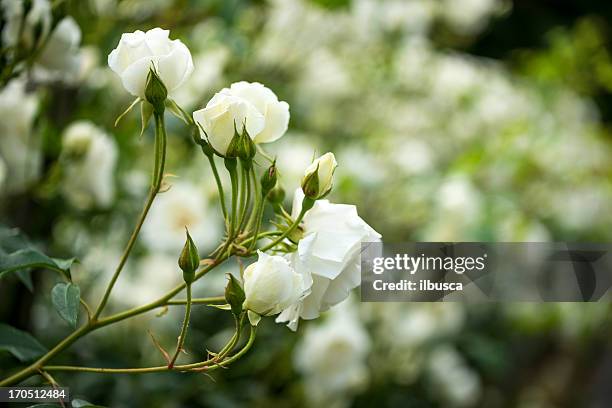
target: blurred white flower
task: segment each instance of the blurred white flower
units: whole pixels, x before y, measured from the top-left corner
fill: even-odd
[[[370,350],[370,340],[366,331],[362,326],[359,319],[355,314],[355,304],[347,301],[343,306],[333,310],[321,324],[308,326],[303,337],[296,346],[294,359],[295,368],[304,376],[305,392],[311,406],[334,406],[343,405],[350,396],[366,384],[368,380],[368,370],[366,364],[366,359]]]
[[[454,29],[458,32],[465,35],[472,35],[477,33],[483,29],[489,19],[492,15],[506,11],[511,6],[511,2],[503,0],[464,0],[459,2],[455,0],[443,0],[439,6],[439,10],[443,19]]]
[[[393,312],[384,317],[385,325],[383,329],[391,345],[392,349],[403,349],[416,347],[424,345],[433,338],[447,336],[456,332],[461,328],[465,320],[465,311],[462,307],[452,303],[425,303],[423,304],[405,304]]]
[[[354,90],[354,85],[346,66],[340,57],[327,50],[319,50],[311,54],[306,60],[301,72],[301,76],[297,84],[298,88],[297,95],[304,100],[302,103],[306,109],[313,109],[317,106],[312,106],[314,98],[319,102],[329,102],[328,99],[338,99],[350,95]]]
[[[329,152],[314,160],[306,169],[302,181],[302,191],[309,197],[315,199],[323,197],[331,190],[333,182],[333,177],[337,164],[334,154]]]
[[[422,34],[427,32],[430,26],[434,11],[433,3],[425,0],[357,0],[352,2],[352,11],[356,21],[355,28],[362,32],[362,35],[376,35],[380,31],[398,31]]]
[[[270,89],[259,83],[250,83],[241,81],[221,90],[207,103],[206,107],[193,113],[194,120],[200,125],[201,138],[208,140],[214,149],[224,156],[236,130],[241,133],[243,126],[255,144],[272,142],[282,137],[288,128],[289,118],[289,105],[283,101],[279,101],[277,97]]]
[[[47,0],[33,0],[29,8],[27,15],[24,16],[25,0],[3,0],[0,6],[3,14],[2,41],[3,48],[14,47],[20,45],[28,49],[33,48],[41,43],[47,36],[51,28],[52,19],[51,10],[51,3]],[[22,43],[18,44],[21,39]]]
[[[34,75],[37,80],[45,81],[52,80],[61,80],[69,82],[73,82],[77,80],[81,69],[81,53],[79,48],[81,41],[81,31],[75,20],[69,16],[62,19],[57,25],[47,40],[34,68]]]
[[[138,30],[132,33],[123,34],[117,47],[108,55],[108,65],[121,79],[126,90],[133,95],[144,99],[146,82],[150,69],[154,67],[165,86],[169,95],[184,83],[194,70],[192,57],[188,48],[179,40],[169,40],[169,30],[164,30],[160,28],[155,28],[145,32]]]
[[[245,298],[243,308],[258,315],[269,316],[277,314],[290,305],[295,303],[304,295],[308,288],[303,276],[297,273],[286,259],[280,256],[270,256],[258,250],[258,260],[247,267],[243,275]],[[252,324],[257,324],[259,318],[250,313],[249,318]]]
[[[416,139],[401,140],[397,139],[390,158],[404,173],[408,175],[424,173],[432,170],[433,166],[434,155],[431,148],[423,141]]]
[[[453,174],[441,183],[434,197],[435,201],[433,220],[426,228],[424,235],[424,239],[433,241],[458,240],[464,239],[470,233],[469,228],[474,228],[481,216],[483,207],[482,196],[467,176],[460,174]]]
[[[481,390],[481,385],[479,377],[472,369],[468,367],[460,354],[451,347],[442,345],[433,350],[429,360],[428,369],[429,376],[432,383],[447,406],[458,407],[473,406],[478,400]]]
[[[152,301],[162,296],[182,282],[182,276],[177,264],[177,256],[160,253],[154,253],[139,259],[137,264],[133,266],[129,274],[125,273],[125,278],[117,285],[113,297],[117,302],[126,306],[133,307],[142,305]]]
[[[272,146],[270,150],[277,159],[277,166],[279,170],[280,177],[279,181],[284,188],[292,190],[300,183],[305,168],[309,166],[314,156],[315,148],[313,144],[307,142],[307,140],[316,138],[312,135],[305,135],[289,131],[287,136]]]
[[[210,93],[213,89],[217,87],[222,78],[226,62],[229,56],[229,51],[225,48],[219,47],[208,51],[204,52],[195,56],[194,61],[195,68],[193,73],[180,88],[175,91],[173,99],[182,107],[186,109],[194,107],[206,95]]]
[[[215,244],[221,231],[218,218],[208,202],[204,189],[199,185],[186,181],[178,181],[173,183],[170,189],[157,197],[143,226],[141,234],[142,240],[146,247],[153,251],[162,251],[178,256],[184,244],[185,236],[185,227],[187,227],[197,247],[203,253]]]
[[[118,149],[113,138],[89,121],[79,121],[70,125],[64,132],[62,142],[62,153],[64,160],[64,177],[62,185],[62,191],[70,203],[76,207],[85,209],[93,207],[105,208],[112,204],[115,192],[115,170],[118,157]]]
[[[0,154],[6,165],[6,180],[5,184],[7,192],[14,193],[22,191],[39,178],[41,165],[40,140],[32,131],[32,125],[38,106],[38,100],[35,94],[26,92],[26,82],[21,79],[13,79],[4,89],[0,90],[0,134]]]
[[[296,271],[304,276],[312,275],[312,283],[311,292],[301,301],[284,310],[277,318],[277,322],[288,322],[288,326],[294,331],[297,327],[299,318],[308,319],[317,318],[320,313],[341,302],[348,297],[349,291],[360,284],[360,251],[362,242],[375,242],[380,241],[381,236],[358,216],[356,206],[341,204],[333,204],[326,200],[318,200],[305,216],[302,227],[304,235],[298,244],[298,250],[290,255],[292,265]],[[301,204],[304,196],[301,189],[297,189],[294,196],[292,215],[295,219],[301,210]]]
[[[355,144],[342,148],[338,154],[340,158],[339,160],[342,164],[338,170],[338,180],[342,177],[370,186],[385,182],[385,178],[387,175],[386,161],[380,160],[380,155],[376,152],[371,151],[365,146]]]

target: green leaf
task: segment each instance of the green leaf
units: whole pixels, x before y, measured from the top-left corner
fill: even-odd
[[[114,124],[115,127],[117,127],[118,123],[122,120],[124,116],[128,114],[134,107],[134,106],[142,100],[141,98],[137,97],[128,107],[125,111],[118,116]]]
[[[149,103],[145,101],[141,104],[141,130],[139,138],[143,138],[142,137],[147,126],[153,113],[153,106]]]
[[[52,290],[52,302],[61,317],[73,327],[76,327],[78,319],[80,296],[80,289],[76,284],[70,283],[58,283]]]
[[[71,265],[75,262],[74,258],[67,259],[65,260],[52,258],[33,248],[24,248],[16,251],[0,258],[0,278],[4,277],[8,273],[27,268],[37,268],[54,270],[61,273],[69,279],[71,279],[70,270]]]
[[[43,346],[32,336],[28,333],[17,329],[8,325],[0,323],[0,350],[7,351],[14,355],[18,359],[23,362],[31,361],[47,352],[47,349]]]
[[[175,101],[168,97],[165,104],[166,106],[174,116],[183,121],[186,125],[191,125],[193,120],[190,115],[185,112]]]
[[[19,270],[15,272],[17,273],[16,274],[19,279],[27,288],[31,293],[34,291],[32,279],[30,270]]]

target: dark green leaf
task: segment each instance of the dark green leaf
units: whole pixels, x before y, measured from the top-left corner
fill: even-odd
[[[23,362],[30,361],[42,355],[47,352],[47,349],[38,342],[34,337],[27,333],[5,324],[0,323],[0,350],[8,351],[21,361]]]
[[[52,290],[52,302],[61,317],[73,327],[77,326],[80,298],[80,290],[78,286],[72,283],[58,283]]]
[[[0,257],[0,278],[11,272],[23,269],[32,268],[50,269],[62,273],[69,279],[71,278],[70,273],[70,267],[75,262],[74,258],[63,260],[52,258],[33,248],[25,248]]]
[[[19,279],[27,288],[30,292],[33,292],[34,288],[33,289],[33,284],[31,276],[31,271],[29,270],[19,270],[15,272],[17,273],[16,274]]]

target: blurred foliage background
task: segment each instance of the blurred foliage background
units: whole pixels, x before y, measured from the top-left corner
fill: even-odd
[[[5,84],[0,93],[0,224],[18,228],[50,255],[80,259],[73,273],[86,298],[95,303],[118,258],[146,192],[152,145],[151,129],[140,139],[140,121],[134,111],[115,128],[114,121],[131,100],[105,62],[123,32],[162,26],[189,46],[197,68],[176,99],[187,112],[202,107],[217,90],[239,80],[262,82],[291,105],[290,132],[269,148],[277,155],[283,184],[290,198],[314,152],[334,151],[340,164],[331,201],[357,204],[359,214],[389,241],[612,241],[612,134],[612,64],[610,49],[612,8],[606,1],[498,0],[269,0],[89,0],[55,2],[53,21],[70,15],[81,29],[80,39],[72,31],[55,53]],[[326,317],[301,325],[297,335],[266,318],[253,351],[237,365],[211,375],[108,376],[91,374],[58,374],[56,379],[76,395],[101,405],[113,407],[371,406],[444,407],[608,407],[612,402],[609,386],[612,370],[609,304],[359,304],[357,296]],[[214,183],[204,158],[177,119],[169,118],[169,172],[176,175],[173,187],[156,202],[110,305],[115,311],[154,299],[181,280],[176,267],[185,221],[203,253],[214,248],[222,230]],[[158,317],[154,313],[98,332],[79,341],[56,361],[108,367],[141,366],[161,362],[146,330],[168,345],[173,343],[183,313],[178,307]],[[35,274],[0,281],[0,321],[31,332],[45,345],[53,345],[70,331],[50,306],[51,275]],[[233,324],[208,307],[196,307],[187,346],[195,355],[224,342]],[[198,295],[222,294],[223,270],[197,284]],[[70,133],[92,138],[87,152],[67,142]],[[0,373],[5,374],[18,364],[9,354],[0,354]],[[72,61],[69,69],[53,60]]]

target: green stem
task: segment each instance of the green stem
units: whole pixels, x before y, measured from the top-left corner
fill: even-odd
[[[102,312],[107,303],[112,290],[126,262],[135,243],[143,224],[155,198],[161,187],[165,163],[166,153],[166,133],[165,128],[164,117],[163,113],[155,113],[155,159],[151,187],[144,207],[140,215],[136,225],[129,239],[118,265],[92,318],[92,321],[96,321]]]
[[[238,224],[238,229],[242,230],[246,217],[246,214],[250,205],[251,193],[251,185],[249,169],[247,166],[243,165],[242,166],[243,194],[245,194],[246,198],[243,203],[241,213],[240,220]],[[246,184],[246,193],[244,190]]]
[[[251,166],[251,171],[252,181],[254,188],[254,194],[255,198],[254,211],[252,211],[250,216],[245,230],[250,231],[253,226],[253,223],[257,222],[262,220],[257,219],[258,210],[260,205],[263,206],[263,201],[265,201],[265,197],[260,194],[260,186],[256,176],[254,166]]]
[[[218,297],[198,298],[191,299],[191,304],[194,305],[202,305],[200,304],[206,305],[220,303],[225,303],[226,301],[225,296],[216,296]],[[165,305],[186,305],[188,301],[187,299],[176,299],[178,300],[172,300],[168,301]]]
[[[187,371],[206,367],[206,371],[211,371],[228,365],[239,359],[250,350],[256,337],[256,327],[251,326],[250,336],[247,342],[243,348],[231,357],[221,362],[216,362],[214,357],[204,361],[196,363],[181,365],[177,365],[170,368],[166,365],[162,366],[158,366],[141,368],[105,368],[93,367],[71,366],[46,366],[41,369],[48,371],[89,372],[111,374],[142,374],[169,371]]]
[[[82,326],[68,336],[35,362],[18,372],[0,381],[0,387],[15,384],[37,373],[45,363],[68,347],[81,337],[93,331],[106,326],[152,310],[165,305],[177,294],[185,288],[186,284],[182,283],[158,299],[145,305],[124,311],[107,317],[94,322],[90,322]],[[195,282],[221,263],[227,259],[223,255],[216,263],[208,266],[196,274]]]
[[[175,353],[172,358],[168,365],[168,368],[172,368],[182,350],[183,350],[184,343],[187,333],[191,311],[192,299],[191,283],[186,284],[186,292],[187,300],[184,320],[179,337],[177,347]]]
[[[298,216],[288,228],[278,237],[272,242],[261,249],[262,253],[274,247],[281,242],[288,236],[292,233],[302,220],[305,214],[314,204],[315,200],[311,199],[305,196],[302,204],[302,208]]]
[[[228,236],[228,242],[231,242],[233,240],[236,226],[237,211],[238,191],[238,179],[236,170],[235,161],[234,161],[234,165],[229,167],[226,165],[230,174],[231,183],[232,189],[232,210],[230,220],[230,226]],[[227,163],[228,158],[225,162]],[[236,159],[229,159],[234,160]]]
[[[214,175],[218,191],[222,209],[223,214],[225,222],[227,222],[227,217],[228,217],[226,204],[225,201],[225,197],[222,183],[215,163],[213,155],[207,155],[211,167]]]

